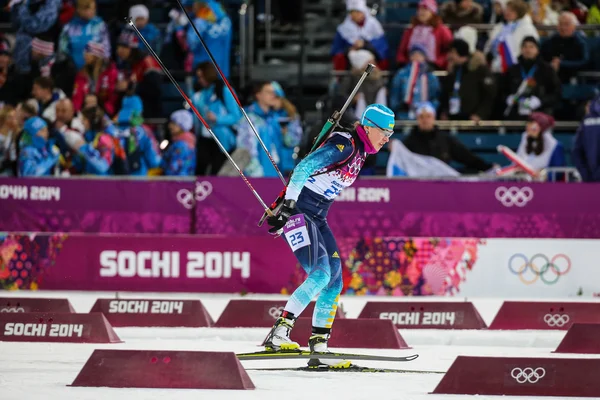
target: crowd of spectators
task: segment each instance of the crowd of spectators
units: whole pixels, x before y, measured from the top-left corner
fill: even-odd
[[[183,0],[196,29],[179,9],[171,10],[164,34],[150,22],[151,1],[124,1],[135,29],[122,21],[104,21],[97,13],[96,0],[12,0],[8,6],[15,34],[0,37],[0,174],[24,176],[85,174],[109,175],[213,175],[222,173],[226,158],[210,134],[214,134],[228,153],[248,156],[243,170],[250,176],[276,176],[276,172],[262,148],[267,148],[281,171],[289,174],[298,159],[298,147],[303,138],[303,127],[297,108],[287,99],[283,88],[278,82],[266,81],[253,84],[252,99],[243,111],[211,62],[198,33],[212,52],[224,76],[230,76],[233,23],[218,0]],[[363,85],[354,105],[356,114],[371,102],[388,103],[400,119],[416,119],[419,123],[405,145],[414,153],[432,155],[445,162],[462,160],[469,169],[480,171],[493,167],[426,124],[427,117],[462,120],[511,119],[531,120],[537,114],[580,117],[561,97],[561,84],[569,83],[589,64],[590,52],[583,35],[577,28],[580,23],[600,20],[597,3],[588,8],[575,0],[543,1],[495,0],[488,22],[482,6],[471,0],[449,0],[439,6],[436,0],[421,0],[409,28],[405,30],[396,52],[389,45],[382,25],[371,13],[365,0],[347,0],[347,18],[338,26],[332,45],[333,68],[352,72],[340,87],[349,91],[368,62],[379,67]],[[163,116],[162,92],[164,79],[162,68],[146,47],[147,43],[156,53],[170,52],[171,68],[184,71],[195,82],[189,98],[211,127],[209,132],[187,108],[169,114],[166,137],[158,137],[147,120]],[[535,24],[556,24],[559,30],[541,42]],[[486,38],[468,25],[482,22],[497,24]],[[291,14],[280,10],[282,24],[298,22]],[[388,85],[380,71],[391,71]],[[442,78],[435,71],[447,71]]]

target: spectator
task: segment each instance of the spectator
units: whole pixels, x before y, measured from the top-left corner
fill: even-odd
[[[446,24],[460,26],[471,24],[481,24],[483,21],[483,15],[484,11],[482,6],[472,0],[451,0],[444,3],[441,8],[441,17]]]
[[[56,119],[54,124],[54,128],[60,131],[66,129],[70,129],[78,132],[82,134],[86,131],[82,121],[80,117],[75,115],[73,103],[70,99],[66,98],[58,101],[56,105]],[[84,104],[83,109],[91,107]]]
[[[110,117],[116,114],[119,97],[118,93],[115,89],[118,74],[115,63],[105,58],[105,50],[101,43],[93,42],[89,42],[86,46],[84,54],[85,64],[76,76],[73,97],[73,103],[76,111],[81,110],[86,96],[90,93],[96,93],[97,95],[99,104]]]
[[[234,128],[238,123],[242,114],[233,96],[223,82],[217,75],[217,71],[210,62],[201,62],[196,69],[196,76],[201,89],[193,97],[192,102],[209,124],[212,130],[227,152],[232,153],[236,145],[236,132]],[[196,175],[216,175],[226,160],[225,156],[204,126],[198,123],[197,128],[198,138],[196,150],[197,154]]]
[[[550,0],[534,0],[530,2],[531,8],[531,14],[533,22],[538,25],[551,25],[553,26],[558,24],[558,20],[559,14],[552,6],[558,4]]]
[[[119,143],[108,134],[104,132],[105,125],[104,112],[98,107],[92,107],[82,110],[82,121],[85,131],[83,137],[78,133],[72,130],[67,130],[64,134],[65,140],[69,147],[78,155],[74,160],[74,170],[80,174],[103,175],[110,175],[114,173],[114,165],[117,160],[116,153],[118,150],[116,144]]]
[[[584,182],[600,182],[600,95],[592,101],[589,106],[589,110],[579,127],[576,134],[573,151],[573,162]]]
[[[512,119],[526,119],[534,111],[540,111],[552,115],[554,109],[558,104],[560,98],[561,88],[560,82],[556,73],[549,64],[542,60],[539,54],[539,44],[535,37],[526,37],[523,41],[518,64],[514,65],[507,70],[504,96],[507,106],[504,115]]]
[[[280,158],[277,152],[277,136],[281,135],[280,127],[276,117],[272,111],[272,107],[276,105],[276,97],[274,88],[270,82],[262,82],[255,85],[254,90],[254,94],[255,102],[245,109],[249,117],[261,138],[265,146],[269,151],[275,162],[279,163]],[[270,160],[263,149],[249,125],[247,121],[242,120],[238,128],[237,147],[245,150],[249,152],[251,160],[248,166],[245,168],[244,173],[253,177],[276,177],[277,173]]]
[[[193,6],[196,17],[193,22],[215,59],[225,77],[229,77],[230,69],[230,56],[232,36],[232,28],[230,19],[220,3],[215,0],[206,0],[203,2],[195,2]],[[187,29],[187,42],[191,51],[194,55],[193,64],[195,66],[202,62],[210,60],[206,52],[192,26]]]
[[[490,38],[486,44],[484,51],[492,59],[491,66],[492,72],[497,73],[505,73],[511,66],[516,64],[521,52],[521,45],[525,37],[531,36],[539,41],[539,35],[529,15],[527,15],[528,9],[528,5],[522,0],[509,0],[504,10],[504,17],[506,22],[502,23],[496,25],[490,34]]]
[[[17,156],[16,152],[17,148],[16,144],[17,138],[20,129],[17,118],[15,108],[8,106],[0,107],[0,175],[12,175],[15,168]]]
[[[24,133],[21,139],[20,152],[18,156],[19,176],[44,176],[53,175],[59,159],[59,151],[54,145],[53,141],[49,140],[49,131],[46,123],[41,117],[31,117],[26,120],[24,126]]]
[[[286,174],[291,173],[296,164],[298,147],[302,138],[303,132],[302,124],[296,107],[285,97],[285,93],[278,82],[270,82],[275,92],[275,100],[273,108],[273,112],[279,123],[281,134],[274,138],[281,141],[277,145],[280,158],[279,167],[282,173]]]
[[[465,41],[468,45],[469,50],[469,54],[474,54],[477,50],[478,39],[478,35],[477,30],[470,26],[463,26],[457,30],[454,34],[454,39],[461,39]]]
[[[171,20],[167,26],[164,37],[164,44],[165,52],[169,49],[172,53],[171,57],[167,57],[174,64],[168,68],[183,70],[187,73],[191,73],[193,66],[193,53],[191,53],[187,42],[187,28],[189,23],[185,15],[180,11],[176,9],[172,9],[169,13],[169,17]]]
[[[135,26],[157,54],[160,54],[161,38],[161,33],[155,25],[149,22],[149,17],[150,17],[148,8],[142,4],[133,5],[129,10],[129,16],[132,20]],[[143,43],[139,43],[139,48],[146,53],[147,49]],[[131,29],[130,27],[125,29]]]
[[[586,20],[586,24],[592,25],[596,25],[600,24],[600,0],[596,0],[592,5],[589,10]]]
[[[490,17],[489,24],[503,24],[506,22],[504,18],[504,10],[506,6],[507,0],[492,0],[492,11]]]
[[[552,116],[538,112],[534,112],[530,116],[517,151],[517,155],[529,164],[532,168],[538,172],[549,167],[560,167],[565,166],[565,157],[563,145],[554,138],[552,134],[552,129],[556,123]]]
[[[439,106],[440,86],[439,81],[426,61],[426,51],[420,44],[414,44],[410,50],[410,63],[396,73],[393,79],[390,92],[390,107],[399,119],[415,119],[415,112],[416,108],[420,103],[430,101],[436,110]]]
[[[386,105],[387,101],[387,93],[381,70],[375,68],[363,82],[356,95],[356,105],[357,111],[361,116],[368,104],[378,103]],[[340,85],[340,91],[346,97],[350,94],[360,79],[368,64],[376,64],[375,59],[372,53],[366,50],[349,51],[348,57],[351,67],[350,74],[342,79]],[[361,172],[365,171],[364,167]]]
[[[24,1],[10,1],[13,26],[17,31],[15,46],[14,60],[18,73],[28,73],[30,70],[30,65],[31,43],[33,36],[47,33],[53,42],[58,34],[58,16],[61,0],[28,0]]]
[[[542,46],[542,55],[545,61],[547,61],[558,74],[560,80],[563,84],[567,84],[576,76],[577,72],[583,70],[587,65],[590,59],[589,48],[583,33],[576,31],[578,23],[576,16],[570,12],[562,12],[559,18],[558,25],[558,32],[545,41]]]
[[[435,0],[420,0],[416,16],[411,19],[411,27],[406,30],[403,35],[398,50],[396,58],[399,65],[404,65],[408,62],[409,56],[409,50],[412,46],[417,44],[422,46],[426,51],[426,55],[427,61],[433,64],[436,69],[445,69],[447,65],[447,53],[452,39],[452,33],[448,27],[444,25],[441,17],[437,15],[438,6]]]
[[[138,47],[139,41],[135,33],[130,30],[123,30],[119,38],[117,52],[118,57],[126,63],[125,69],[119,71],[118,83],[116,87],[118,92],[128,95],[136,94],[141,98],[145,117],[154,117],[162,115],[161,91],[161,87],[163,75],[159,64],[153,57],[141,51]]]
[[[161,161],[158,148],[146,130],[141,126],[143,121],[143,107],[142,102],[139,96],[127,96],[123,98],[121,109],[115,118],[117,126],[117,134],[120,141],[120,147],[125,150],[127,164],[126,165],[126,173],[130,175],[143,176],[147,176],[149,170],[159,167]]]
[[[66,97],[65,93],[59,89],[55,89],[51,78],[39,77],[34,80],[32,90],[32,96],[39,102],[39,115],[49,122],[54,123],[56,116],[56,105],[57,101]]]
[[[576,17],[579,22],[583,24],[586,20],[588,12],[588,8],[582,3],[576,0],[557,0],[557,7],[558,11],[567,11],[573,13]]]
[[[469,51],[469,46],[463,39],[455,39],[452,43],[448,57],[449,63],[448,75],[443,82],[441,100],[441,111],[443,118],[478,121],[488,119],[492,112],[496,90],[493,77],[490,70],[485,61],[485,56],[478,51],[471,55]]]
[[[331,53],[335,70],[344,70],[348,69],[355,54],[365,58],[372,59],[376,61],[380,69],[384,70],[388,68],[389,64],[388,55],[388,45],[384,35],[383,29],[379,21],[371,15],[365,0],[347,0],[347,10],[348,14],[345,19],[337,28],[335,37],[332,46]],[[354,67],[360,69],[361,66],[354,65]]]
[[[3,105],[9,105],[16,106],[21,101],[25,99],[29,96],[30,90],[27,92],[27,87],[23,88],[23,84],[16,71],[15,65],[13,64],[11,55],[10,44],[7,39],[3,38],[0,41],[0,107]]]
[[[428,156],[432,156],[441,160],[448,164],[451,162],[457,162],[462,164],[467,167],[467,172],[487,171],[493,166],[472,153],[459,141],[454,137],[445,132],[441,132],[435,124],[436,112],[431,103],[423,103],[417,110],[417,126],[412,129],[408,137],[404,140],[404,144],[407,149],[414,153]]]
[[[196,138],[191,131],[193,127],[193,118],[190,112],[186,110],[178,110],[171,114],[170,121],[168,127],[171,137],[171,142],[164,152],[162,159],[161,166],[164,175],[171,176],[193,176],[195,171],[196,161]]]
[[[84,56],[84,52],[88,42],[95,42],[100,43],[104,46],[105,58],[110,58],[111,48],[107,26],[101,18],[96,15],[96,4],[95,0],[77,0],[77,14],[68,24],[64,26],[59,39],[59,52],[69,55],[72,59],[77,71],[81,70],[85,64]]]

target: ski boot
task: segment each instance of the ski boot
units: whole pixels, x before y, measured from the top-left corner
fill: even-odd
[[[270,351],[282,351],[299,350],[300,345],[290,339],[290,334],[295,322],[295,318],[291,317],[285,311],[283,316],[278,318],[264,343],[265,350]]]
[[[308,368],[323,368],[344,369],[353,367],[351,361],[345,360],[332,360],[326,359],[322,360],[314,358],[308,361]],[[309,346],[311,353],[329,353],[328,344],[329,334],[313,334],[309,340]]]

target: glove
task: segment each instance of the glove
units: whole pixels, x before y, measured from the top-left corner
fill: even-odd
[[[269,233],[274,234],[280,234],[280,232],[287,222],[291,215],[293,215],[296,204],[296,202],[290,199],[284,201],[279,212],[276,216],[268,217],[266,222],[273,228],[269,229]]]

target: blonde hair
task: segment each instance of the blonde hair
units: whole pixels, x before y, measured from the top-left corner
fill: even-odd
[[[282,103],[282,107],[287,113],[291,119],[294,119],[298,114],[297,108],[286,98],[281,98]]]
[[[522,0],[510,0],[506,3],[506,7],[510,7],[517,15],[517,19],[521,19],[522,18],[529,13],[530,9],[530,7],[527,3]]]
[[[8,117],[11,112],[15,111],[15,108],[9,105],[5,105],[4,107],[0,108],[0,127],[2,127],[5,123]]]

